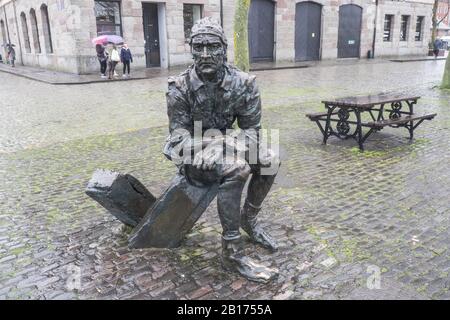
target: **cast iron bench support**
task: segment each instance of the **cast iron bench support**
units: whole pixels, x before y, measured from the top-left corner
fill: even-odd
[[[391,126],[404,127],[408,130],[410,135],[410,139],[413,139],[414,135],[414,131],[423,121],[428,120],[432,120],[438,114],[429,114],[420,116],[414,115],[404,116],[394,119],[382,120],[374,122],[368,122],[367,126],[375,130],[379,130],[387,126]],[[418,121],[415,124],[414,121]]]

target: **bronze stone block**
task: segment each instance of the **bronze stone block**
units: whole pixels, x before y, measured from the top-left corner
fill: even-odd
[[[98,169],[94,173],[86,189],[86,194],[98,202],[113,215],[126,225],[134,227],[138,225],[139,222],[156,200],[156,199],[145,187],[145,186],[132,176],[128,174],[123,174],[107,170]]]
[[[138,226],[134,229],[129,239],[129,248],[145,248],[149,247],[166,248],[171,248],[179,246],[185,235],[189,232],[217,194],[218,190],[218,185],[214,184],[202,187],[195,186],[189,183],[184,176],[178,174],[173,180],[170,186],[149,210]]]

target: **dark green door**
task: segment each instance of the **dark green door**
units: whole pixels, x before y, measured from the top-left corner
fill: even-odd
[[[338,58],[360,58],[360,38],[361,32],[362,12],[362,8],[356,5],[350,4],[340,6],[339,11],[339,19],[338,42]]]
[[[149,67],[160,67],[160,50],[159,39],[158,16],[158,9],[156,3],[143,3],[143,26],[144,30],[145,44],[146,66]]]

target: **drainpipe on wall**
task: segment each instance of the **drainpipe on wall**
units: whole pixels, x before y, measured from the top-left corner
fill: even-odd
[[[223,0],[220,0],[220,20],[221,26],[223,29]]]
[[[377,25],[377,20],[378,12],[379,0],[375,0],[375,7],[376,5],[375,11],[374,28],[373,38],[372,49],[372,53],[370,58],[375,58],[375,49],[376,43]]]
[[[14,14],[16,26],[18,42],[20,50],[19,49],[20,53],[21,65],[24,66],[23,57],[22,47],[20,37],[20,32],[19,32],[17,16],[16,9],[16,0],[13,0],[13,4]]]

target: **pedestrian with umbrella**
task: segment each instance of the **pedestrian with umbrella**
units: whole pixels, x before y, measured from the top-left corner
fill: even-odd
[[[117,65],[120,60],[120,56],[117,50],[116,45],[112,43],[108,43],[106,49],[107,54],[108,52],[108,79],[112,80],[115,75],[115,69]]]
[[[104,79],[106,78],[107,62],[108,57],[104,46],[101,44],[96,44],[96,48],[97,56],[98,59],[100,64],[101,78]]]
[[[102,45],[107,44],[105,50],[107,57],[108,75],[108,79],[112,79],[116,75],[115,72],[116,65],[120,62],[120,56],[115,45],[123,43],[123,38],[119,36],[115,35],[103,35],[92,39],[92,43],[97,46],[98,45]]]
[[[15,62],[16,56],[15,49],[12,47],[16,46],[12,44],[8,44],[7,47],[8,60],[11,66],[11,67],[15,67]]]

